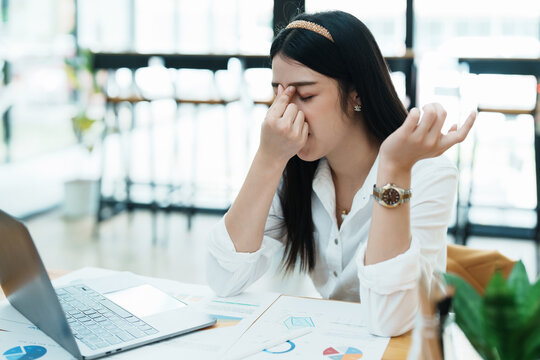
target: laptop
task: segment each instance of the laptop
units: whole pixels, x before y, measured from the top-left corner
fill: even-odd
[[[217,321],[209,315],[195,311],[182,302],[143,282],[133,275],[127,274],[86,281],[55,289],[52,285],[33,241],[26,227],[20,222],[0,210],[0,285],[12,306],[77,359],[94,359],[210,326]]]

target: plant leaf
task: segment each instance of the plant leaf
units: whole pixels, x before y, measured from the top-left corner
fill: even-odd
[[[530,287],[529,291],[523,304],[526,322],[523,328],[523,349],[524,359],[538,359],[540,356],[540,278],[534,285]]]
[[[525,338],[522,339],[523,357],[524,360],[534,360],[540,358],[540,312],[537,318],[527,326],[531,331],[525,334]]]
[[[81,132],[84,132],[89,130],[96,122],[96,120],[94,119],[89,118],[85,113],[82,113],[72,118],[72,121],[74,128]]]
[[[521,341],[519,332],[522,324],[516,305],[515,294],[502,276],[501,272],[497,271],[493,276],[486,288],[485,296],[483,302],[483,311],[485,326],[485,334],[487,342],[496,349],[501,359],[521,359],[520,353],[523,349],[519,346]]]
[[[526,320],[532,317],[540,312],[540,277],[533,286],[530,286],[528,292],[524,295],[524,299],[520,305],[523,307],[522,311],[523,315]]]
[[[456,322],[478,353],[485,359],[497,359],[497,355],[493,351],[486,340],[483,315],[482,310],[482,299],[475,289],[470,286],[464,279],[456,275],[447,273],[443,275],[448,285],[454,286],[455,292],[452,302],[452,304],[456,317]]]
[[[531,287],[528,278],[524,265],[521,260],[516,262],[508,278],[507,282],[508,286],[514,293],[516,297],[516,301],[521,304],[523,300]]]

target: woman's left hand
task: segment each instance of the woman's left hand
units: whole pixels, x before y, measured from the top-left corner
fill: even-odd
[[[476,112],[472,112],[468,117],[464,124],[458,129],[456,123],[450,128],[447,134],[442,134],[441,131],[445,121],[447,113],[440,104],[432,103],[423,107],[424,113],[419,123],[420,113],[419,109],[413,108],[409,113],[403,124],[387,138],[383,142],[379,151],[380,159],[395,169],[399,169],[410,170],[415,163],[422,159],[439,156],[452,146],[464,140],[472,127],[476,116]]]

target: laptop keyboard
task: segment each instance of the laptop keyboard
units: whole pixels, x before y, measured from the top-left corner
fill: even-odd
[[[143,337],[157,333],[157,330],[90,288],[82,285],[77,285],[55,289],[66,316],[69,324],[75,337],[93,350],[113,345]]]

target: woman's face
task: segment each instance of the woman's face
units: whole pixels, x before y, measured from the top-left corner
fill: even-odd
[[[276,94],[278,85],[282,85],[284,89],[291,85],[296,87],[296,91],[291,100],[305,115],[305,120],[309,126],[309,134],[306,144],[297,154],[303,161],[314,161],[330,154],[337,149],[346,137],[351,135],[351,128],[354,124],[353,120],[352,103],[347,105],[351,108],[351,112],[348,116],[343,112],[341,104],[338,83],[335,79],[325,76],[292,59],[283,57],[278,54],[272,60],[273,79],[271,83]]]

